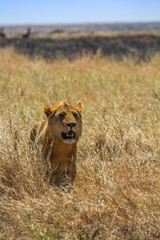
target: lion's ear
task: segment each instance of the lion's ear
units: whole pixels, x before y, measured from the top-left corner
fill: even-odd
[[[77,112],[81,112],[83,109],[83,105],[80,101],[79,104],[76,106],[74,107],[79,111]]]
[[[52,113],[52,108],[47,105],[44,105],[44,113],[45,113],[47,117]]]

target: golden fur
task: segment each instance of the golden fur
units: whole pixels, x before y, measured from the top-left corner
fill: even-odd
[[[42,147],[43,158],[47,161],[49,161],[50,167],[51,179],[50,177],[50,182],[58,186],[62,183],[64,179],[68,178],[72,184],[74,180],[76,175],[77,150],[77,143],[82,132],[82,121],[81,112],[83,107],[81,103],[74,107],[64,101],[51,108],[45,104],[44,111],[47,117],[47,120],[38,123],[33,129],[31,133],[30,139],[32,143],[35,142],[36,146],[39,142]]]

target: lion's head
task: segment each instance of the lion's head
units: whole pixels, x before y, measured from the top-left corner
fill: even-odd
[[[74,107],[64,101],[51,108],[45,104],[44,109],[44,111],[48,119],[48,122],[49,136],[56,141],[60,141],[63,140],[65,144],[66,143],[68,144],[72,144],[78,141],[79,137],[81,136],[82,128],[82,119],[81,112],[83,108],[82,104],[80,103],[76,106]]]

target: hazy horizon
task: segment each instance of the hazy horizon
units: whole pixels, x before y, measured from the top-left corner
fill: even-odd
[[[41,25],[45,26],[46,24],[46,26],[53,25],[91,25],[95,24],[97,25],[106,24],[110,24],[108,25],[113,24],[141,24],[145,23],[143,24],[152,23],[160,23],[160,19],[158,22],[158,20],[156,21],[133,21],[135,22],[131,21],[117,22],[81,22],[73,23],[75,22],[65,23],[66,22],[62,23],[28,23],[30,22],[26,23],[19,23],[11,24],[13,23],[1,24],[0,22],[0,25],[7,26],[22,26],[31,25],[36,26]]]

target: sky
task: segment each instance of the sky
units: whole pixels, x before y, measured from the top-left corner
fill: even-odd
[[[59,24],[82,23],[106,23],[121,22],[141,22],[156,21],[160,21],[160,0],[0,0],[0,24],[53,24]]]

